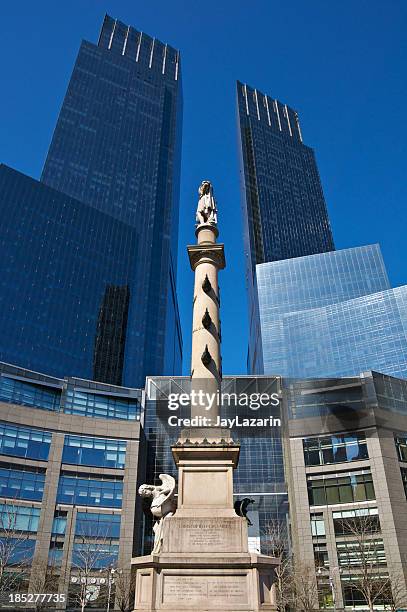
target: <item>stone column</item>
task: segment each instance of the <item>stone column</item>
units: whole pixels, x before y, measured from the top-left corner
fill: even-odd
[[[248,546],[247,520],[235,513],[233,505],[233,471],[238,465],[240,445],[231,439],[229,429],[223,430],[217,426],[218,404],[222,376],[221,365],[218,272],[225,265],[223,244],[217,244],[217,212],[211,184],[204,180],[199,189],[200,198],[197,211],[197,244],[188,247],[190,262],[195,275],[193,314],[191,379],[191,416],[198,421],[205,419],[210,422],[194,424],[183,432],[171,450],[178,470],[178,506],[174,514],[171,499],[175,488],[164,487],[168,475],[159,475],[164,485],[159,487],[144,485],[146,491],[153,489],[154,516],[160,517],[156,527],[156,539],[153,554],[131,560],[136,576],[135,611],[198,612],[276,612],[274,587],[276,560],[264,555],[249,553]],[[194,404],[193,392],[200,395],[200,401]],[[204,397],[207,393],[212,395],[212,401]]]
[[[196,228],[197,245],[188,246],[188,251],[191,267],[195,273],[193,309],[192,350],[191,363],[191,390],[197,392],[212,393],[216,395],[220,388],[222,372],[220,344],[221,340],[219,306],[218,270],[225,268],[224,245],[215,243],[218,233],[216,226],[208,224],[202,224]],[[218,412],[215,405],[210,411],[205,411],[205,404],[191,405],[191,416],[209,416],[214,424]]]

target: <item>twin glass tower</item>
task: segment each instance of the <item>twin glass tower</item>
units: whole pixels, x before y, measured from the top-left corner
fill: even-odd
[[[146,376],[181,374],[182,342],[176,291],[182,111],[180,54],[177,50],[106,15],[97,44],[82,41],[39,182],[0,164],[0,209],[3,229],[0,250],[3,269],[0,290],[0,361],[59,377],[69,375],[127,387],[143,387]],[[297,112],[286,105],[238,81],[237,86],[238,128],[250,330],[247,373],[299,377],[355,375],[368,368],[399,376],[407,375],[407,288],[391,289],[377,245],[336,252],[313,149],[304,144]]]

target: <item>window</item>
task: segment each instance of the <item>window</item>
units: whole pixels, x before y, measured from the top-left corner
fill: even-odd
[[[110,544],[102,542],[91,542],[75,541],[73,547],[72,560],[72,564],[77,567],[91,566],[91,570],[107,568],[116,564],[118,556],[119,548],[119,544]]]
[[[404,436],[399,435],[395,439],[396,446],[399,458],[400,461],[407,462],[407,435],[402,435]]]
[[[68,389],[66,394],[64,412],[70,414],[77,414],[85,416],[90,416],[98,418],[107,418],[131,420],[140,420],[140,404],[138,398],[131,398],[115,397],[84,392],[73,389]]]
[[[349,521],[350,519],[352,525],[356,525],[359,517],[372,516],[371,529],[380,532],[380,523],[377,508],[359,508],[350,510],[336,511],[332,513],[333,522],[334,522],[335,535],[347,535],[352,532],[350,528]]]
[[[401,474],[403,483],[406,496],[407,498],[407,468],[401,468]]]
[[[118,514],[108,514],[84,512],[77,512],[75,534],[97,539],[118,538],[120,537],[120,532],[121,516]]]
[[[319,608],[322,609],[327,609],[334,608],[333,598],[332,593],[332,589],[328,577],[324,576],[319,576],[318,574],[317,579],[318,588]]]
[[[310,438],[303,439],[304,458],[306,466],[322,465],[368,459],[368,455],[365,434],[361,432],[358,433]]]
[[[55,411],[60,411],[60,401],[61,391],[47,386],[30,382],[26,382],[7,377],[3,375],[0,378],[0,400],[6,401],[11,403],[30,406],[46,410]]]
[[[48,562],[51,567],[60,567],[62,562],[63,554],[63,542],[57,541],[51,541],[50,546],[48,558]]]
[[[125,468],[126,441],[109,440],[100,438],[89,438],[78,436],[66,435],[65,438],[62,461],[63,463],[105,467]]]
[[[375,496],[372,478],[370,470],[362,470],[346,473],[320,475],[307,475],[307,481],[309,500],[310,505],[333,505],[343,503],[349,503],[370,500],[374,500]]]
[[[21,469],[5,468],[0,468],[0,497],[12,499],[17,498],[38,501],[42,501],[45,479],[45,469],[39,468],[30,468],[26,467]]]
[[[327,547],[326,543],[319,543],[313,545],[315,566],[317,568],[325,569],[329,568],[329,561]]]
[[[356,586],[361,579],[360,574],[348,575],[342,575],[342,580],[344,599],[345,606],[355,608],[360,610],[364,610],[368,609],[365,597],[361,591]],[[380,609],[384,609],[384,604],[389,602],[385,594],[376,598],[374,608],[377,609],[380,605]],[[388,581],[388,574],[384,571],[383,573],[371,574],[371,579],[379,581]]]
[[[52,527],[52,534],[57,535],[64,535],[66,530],[67,520],[67,511],[57,510],[54,513],[54,517]]]
[[[27,532],[37,532],[40,514],[40,508],[10,504],[4,504],[0,506],[0,530],[22,531]]]
[[[90,478],[66,475],[60,475],[57,497],[57,502],[85,506],[90,506],[113,507],[120,508],[122,504],[122,495],[123,483],[121,479],[113,478]]]
[[[325,525],[324,521],[323,516],[322,514],[314,514],[312,515],[311,516],[311,531],[313,536],[325,536]]]
[[[42,460],[47,460],[51,443],[51,435],[49,432],[12,425],[5,423],[0,423],[0,454]]]
[[[7,541],[0,536],[0,548],[3,544],[9,550],[10,554],[8,558],[8,565],[31,565],[36,541],[32,539],[7,538]]]
[[[358,567],[362,566],[366,568],[372,568],[378,565],[385,565],[386,561],[383,540],[379,538],[372,538],[364,541],[350,540],[342,541],[344,542],[337,541],[336,545],[338,558],[339,567]]]

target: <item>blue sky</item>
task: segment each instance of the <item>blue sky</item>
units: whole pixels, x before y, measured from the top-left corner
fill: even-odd
[[[225,373],[245,373],[247,334],[247,321],[236,138],[235,83],[237,78],[295,108],[299,113],[305,143],[315,148],[337,249],[380,241],[392,285],[407,284],[406,139],[406,55],[407,3],[403,0],[293,0],[286,2],[271,0],[208,0],[204,3],[183,0],[136,2],[132,0],[14,0],[0,5],[1,35],[0,161],[38,179],[81,39],[96,42],[105,12],[182,50],[184,101],[183,154],[181,197],[179,274],[178,289],[185,344],[184,370],[189,371],[192,280],[184,245],[193,240],[197,185],[206,177],[213,181],[218,202],[221,235],[226,247],[227,268],[221,276],[222,292],[223,361]]]

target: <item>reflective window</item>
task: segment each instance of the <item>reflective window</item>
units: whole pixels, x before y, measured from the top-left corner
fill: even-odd
[[[250,355],[254,355],[257,347],[259,367],[258,372],[264,374],[279,374],[292,379],[353,376],[367,370],[374,370],[405,379],[407,372],[406,314],[407,287],[391,288],[378,244],[359,247],[264,263],[256,267],[258,305],[252,298],[253,328],[260,327],[258,334],[250,334]],[[389,403],[402,407],[402,402],[394,402],[390,395]],[[404,400],[404,414],[407,405]]]
[[[121,516],[118,514],[103,514],[99,513],[77,512],[75,532],[78,535],[101,539],[120,538],[120,532]]]
[[[63,554],[63,542],[55,541],[51,541],[50,546],[48,558],[48,562],[51,567],[60,567],[62,562]]]
[[[117,563],[119,549],[119,545],[101,542],[88,541],[90,542],[75,541],[73,546],[72,561],[72,565],[81,568],[83,568],[92,564],[92,569],[101,569],[113,566]]]
[[[366,610],[368,609],[366,599],[361,591],[356,586],[361,581],[360,574],[348,574],[344,572],[342,578],[344,601],[346,607],[351,609]],[[375,601],[374,607],[376,610],[381,609],[385,609],[384,605],[389,603],[385,595],[379,595]],[[371,577],[370,580],[375,580],[373,579],[388,581],[388,574],[385,572],[379,572],[378,570],[377,574],[370,573]]]
[[[31,565],[34,553],[35,545],[36,541],[34,539],[18,538],[9,538],[5,539],[0,537],[0,548],[3,546],[8,549],[9,553],[8,561],[8,565]]]
[[[400,461],[407,462],[407,435],[398,435],[395,439],[396,446],[399,458]]]
[[[372,478],[370,470],[361,470],[359,471],[340,474],[318,475],[307,475],[307,481],[309,500],[310,505],[332,505],[342,503],[350,503],[375,499],[375,495]]]
[[[355,433],[309,438],[303,440],[304,456],[306,466],[320,465],[345,462],[368,459],[368,455],[365,434],[361,432]]]
[[[360,520],[362,529],[364,525],[369,526],[369,529],[373,532],[380,532],[380,522],[378,514],[378,509],[370,507],[371,508],[361,508],[338,511],[333,511],[332,516],[336,535],[347,535],[353,532],[357,529],[358,521]],[[368,524],[363,517],[367,517],[367,516],[371,517]]]
[[[126,441],[87,437],[66,435],[65,439],[62,459],[63,463],[105,467],[121,468],[125,468],[126,445]]]
[[[12,403],[40,408],[45,410],[56,411],[60,411],[60,401],[61,391],[50,387],[18,380],[1,375],[0,380],[0,399]]]
[[[4,504],[0,506],[0,531],[3,530],[34,532],[38,531],[38,526],[41,509],[36,507],[24,506],[9,504]]]
[[[140,420],[140,405],[137,398],[126,399],[121,397],[119,398],[111,396],[88,393],[76,390],[67,389],[64,410],[65,413],[100,418],[109,418],[129,420]]]
[[[57,510],[54,513],[54,517],[52,527],[52,533],[55,535],[64,535],[66,530],[67,520],[67,511]]]
[[[11,425],[6,423],[0,423],[0,454],[14,456],[43,460],[47,460],[51,443],[51,433],[37,429],[32,429],[15,425]]]
[[[41,501],[43,495],[45,479],[45,470],[38,468],[30,468],[26,467],[21,469],[10,469],[0,468],[0,496],[11,499],[24,499],[36,501]]]
[[[60,475],[57,497],[57,502],[62,503],[89,506],[114,507],[120,508],[122,504],[122,497],[123,483],[121,479],[79,477],[64,475]]]

